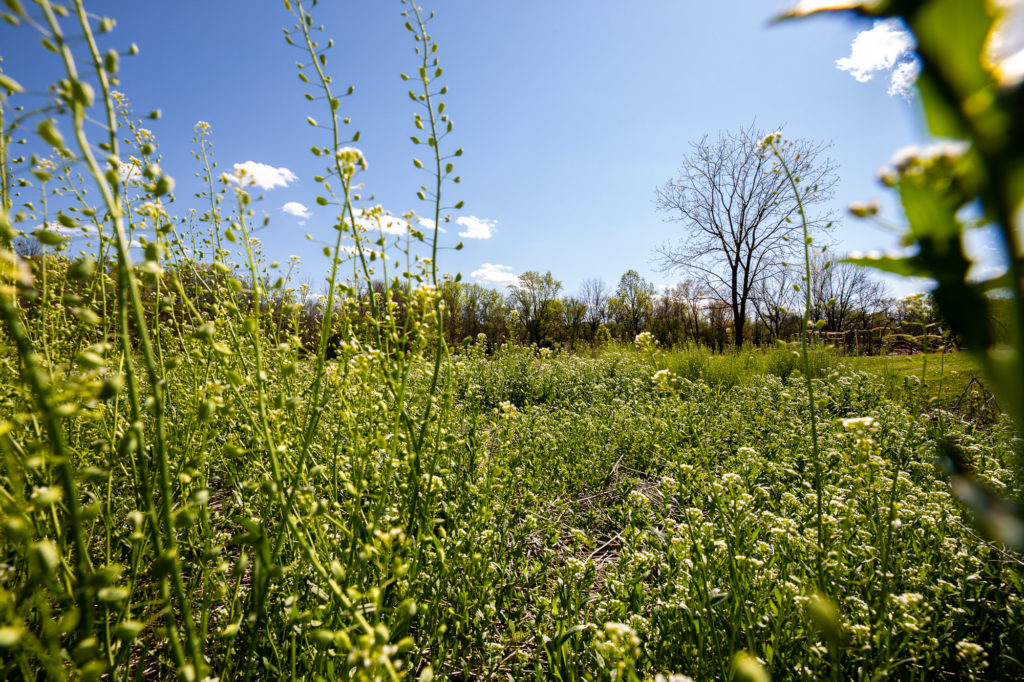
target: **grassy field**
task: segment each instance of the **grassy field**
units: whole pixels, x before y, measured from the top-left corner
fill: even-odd
[[[966,352],[901,355],[859,356],[847,355],[833,348],[817,348],[810,349],[811,374],[817,378],[825,377],[843,368],[868,373],[879,377],[891,395],[903,391],[909,377],[914,377],[922,382],[920,390],[915,391],[925,404],[936,407],[954,407],[972,378],[977,378],[984,388],[987,383],[979,363]],[[692,345],[659,352],[656,363],[680,376],[690,379],[702,379],[713,386],[730,387],[753,381],[760,377],[771,375],[784,379],[799,374],[801,361],[795,348],[777,349],[748,348],[717,353],[705,347]],[[974,385],[961,404],[966,407],[975,389]],[[610,346],[621,351],[624,346]]]
[[[63,76],[49,91],[61,120],[24,118],[0,99],[0,129],[19,133],[28,120],[47,152],[15,159],[0,145],[0,483],[0,678],[110,680],[602,680],[935,680],[1024,678],[1024,560],[992,537],[1011,537],[1020,520],[1007,511],[1024,496],[1019,432],[979,393],[970,409],[947,409],[974,371],[964,356],[890,358],[843,358],[828,349],[791,347],[717,354],[697,346],[661,351],[644,332],[633,343],[573,354],[511,344],[494,349],[482,337],[453,349],[446,344],[438,236],[450,199],[454,159],[437,51],[418,5],[407,4],[404,17],[419,59],[409,85],[431,184],[418,191],[434,234],[386,232],[381,211],[357,205],[367,164],[326,68],[325,39],[306,2],[285,2],[294,23],[284,34],[305,54],[295,66],[317,112],[318,206],[336,209],[323,299],[298,286],[278,261],[267,262],[253,231],[262,227],[243,166],[230,175],[216,172],[207,122],[194,127],[201,209],[177,218],[155,139],[110,87],[119,53],[101,55],[93,38],[114,28],[75,0],[68,7],[38,0]],[[33,230],[28,212],[14,212],[13,186],[21,206],[37,193],[42,216],[62,197],[57,219]],[[72,253],[64,232],[87,227],[96,236],[94,253]],[[404,270],[397,276],[384,252],[405,249]],[[133,260],[133,234],[147,241]],[[5,75],[3,89],[23,90]]]
[[[878,375],[892,389],[904,381],[904,377],[913,376],[922,380],[924,397],[945,407],[958,401],[972,378],[976,378],[984,386],[987,382],[980,364],[966,352],[954,352],[944,354],[885,356],[846,357],[840,362],[854,369]]]

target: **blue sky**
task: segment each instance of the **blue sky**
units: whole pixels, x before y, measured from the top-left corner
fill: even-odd
[[[911,71],[898,28],[833,16],[770,26],[769,19],[786,3],[743,0],[715,3],[651,0],[636,2],[423,0],[437,15],[431,27],[450,92],[446,105],[456,125],[451,142],[466,149],[456,168],[464,180],[451,197],[465,201],[463,226],[450,226],[443,243],[466,242],[463,251],[443,251],[441,269],[498,285],[503,274],[549,270],[574,294],[585,277],[602,277],[611,287],[631,267],[657,285],[675,283],[683,275],[658,272],[652,256],[655,246],[682,236],[681,228],[655,211],[653,190],[674,174],[691,141],[755,122],[769,131],[784,123],[787,135],[832,142],[841,177],[832,207],[840,210],[853,201],[879,199],[888,218],[900,222],[891,195],[877,183],[875,173],[898,148],[927,140],[914,98],[893,92],[893,72]],[[308,153],[312,143],[326,143],[326,134],[308,127],[306,116],[323,117],[322,103],[307,103],[294,63],[303,56],[283,41],[282,27],[292,22],[282,3],[233,0],[162,2],[90,2],[90,10],[117,18],[117,29],[104,39],[104,47],[140,46],[140,55],[122,59],[121,86],[140,115],[160,107],[163,119],[147,124],[157,136],[165,170],[177,179],[175,213],[182,215],[194,204],[196,162],[190,157],[192,128],[200,120],[210,122],[221,171],[248,161],[290,171],[288,184],[264,191],[258,210],[271,216],[270,226],[259,234],[271,258],[302,257],[302,276],[315,284],[322,278],[328,262],[304,235],[330,240],[333,212],[314,204],[322,161]],[[409,142],[415,109],[398,74],[416,70],[412,36],[403,29],[399,0],[336,0],[320,3],[315,15],[337,42],[327,65],[338,86],[353,85],[356,93],[342,102],[370,166],[360,177],[373,201],[396,213],[427,208],[414,195],[425,178],[411,162],[425,151]],[[0,25],[4,72],[37,89],[55,78],[57,64],[30,29]],[[838,252],[893,249],[897,238],[869,223],[846,217],[834,232]],[[895,282],[892,292],[902,295],[921,288],[920,282]],[[291,201],[309,208],[305,218],[281,210]],[[459,238],[458,231],[490,238]]]

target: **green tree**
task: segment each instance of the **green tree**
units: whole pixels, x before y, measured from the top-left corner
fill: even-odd
[[[609,299],[608,306],[611,317],[615,320],[618,325],[623,338],[630,339],[645,329],[651,317],[654,307],[655,288],[634,270],[630,269],[622,275],[614,296]]]
[[[528,271],[519,275],[517,282],[510,286],[509,303],[511,308],[517,312],[520,323],[525,330],[528,343],[540,344],[544,340],[545,336],[559,320],[560,308],[558,295],[562,288],[561,281],[554,279],[550,271],[543,275],[536,271]]]

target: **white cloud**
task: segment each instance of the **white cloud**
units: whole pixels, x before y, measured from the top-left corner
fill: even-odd
[[[434,229],[436,224],[433,219],[424,217],[416,216],[416,223],[427,232],[432,232]],[[445,233],[448,231],[443,227],[438,227],[437,229],[439,233]]]
[[[127,163],[122,161],[118,163],[118,168],[119,176],[122,182],[131,182],[140,181],[141,177],[141,169],[136,163]]]
[[[70,238],[86,236],[93,230],[91,225],[82,223],[73,227],[67,227],[62,225],[56,221],[52,221],[45,224],[40,223],[33,226],[32,230],[45,229]]]
[[[892,72],[888,94],[895,96],[909,97],[913,86],[916,81],[921,69],[920,63],[916,59],[912,59],[900,63]]]
[[[456,223],[466,229],[458,233],[458,236],[471,239],[487,239],[491,238],[496,230],[497,221],[493,220],[478,218],[474,216],[463,216],[456,219]]]
[[[858,33],[852,42],[850,56],[836,60],[835,65],[841,70],[849,72],[858,82],[868,82],[879,72],[891,72],[889,94],[907,96],[920,68],[914,53],[915,43],[912,35],[904,29],[902,23],[894,18],[875,22],[872,28]]]
[[[371,256],[384,260],[386,259],[395,260],[394,256],[388,256],[385,252],[378,249],[374,249],[364,244],[362,250],[364,257],[370,260]],[[342,252],[346,253],[353,257],[357,257],[359,253],[359,249],[354,245],[343,245],[340,247]]]
[[[243,176],[246,184],[254,184],[265,190],[269,190],[278,187],[285,187],[291,182],[297,180],[297,176],[287,168],[281,167],[280,168],[253,161],[247,161],[240,164],[234,164],[235,177],[227,176],[234,182],[238,182],[238,176]]]
[[[281,208],[282,211],[286,213],[303,219],[307,219],[311,217],[311,213],[308,207],[296,201],[288,201]]]
[[[409,228],[409,223],[405,219],[382,212],[377,213],[381,206],[378,206],[373,209],[366,210],[358,208],[354,209],[356,223],[365,230],[378,230],[384,234],[403,235],[407,233]]]
[[[514,274],[511,267],[499,264],[483,263],[480,268],[472,272],[471,275],[476,283],[487,285],[504,286],[510,286],[518,282],[518,276]]]

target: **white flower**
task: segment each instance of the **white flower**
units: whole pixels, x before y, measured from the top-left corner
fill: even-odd
[[[846,431],[872,431],[877,430],[877,426],[874,417],[860,417],[858,418],[851,418],[843,419],[841,423]]]
[[[343,173],[347,176],[352,176],[356,171],[355,169],[357,165],[360,170],[365,170],[369,167],[363,153],[360,149],[353,147],[347,146],[337,149],[336,156],[342,166]]]

